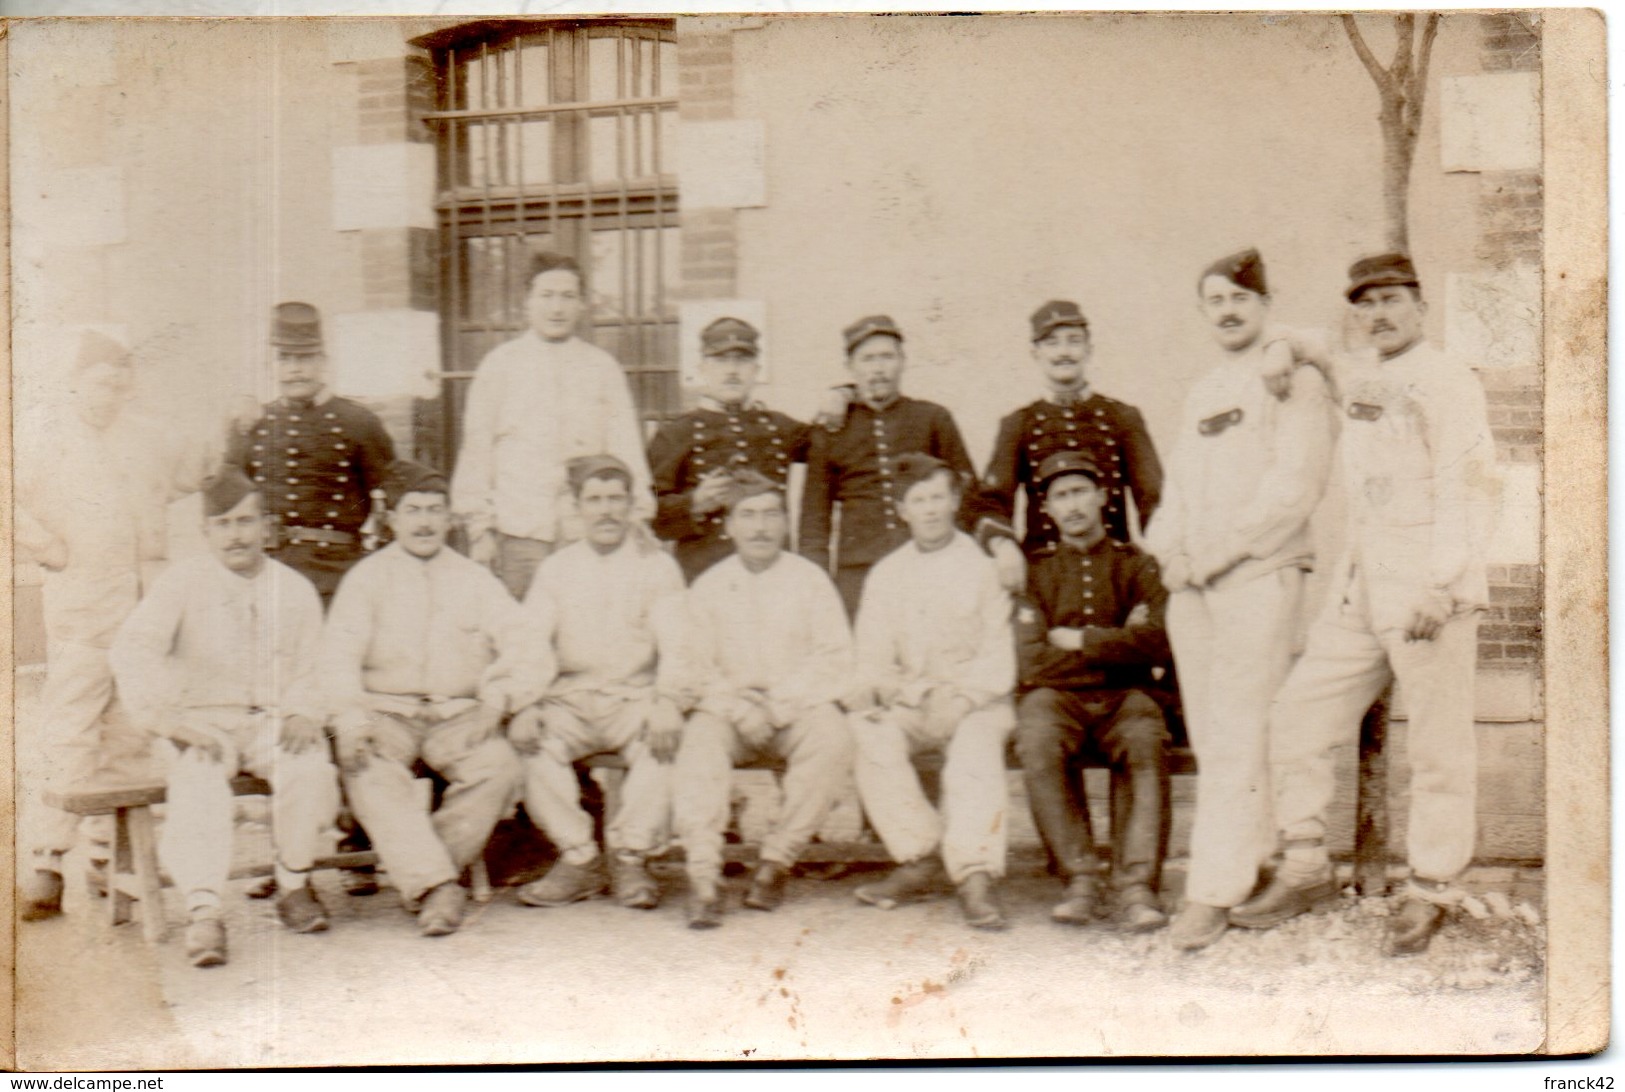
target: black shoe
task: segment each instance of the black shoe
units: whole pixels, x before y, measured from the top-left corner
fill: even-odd
[[[270,898],[278,893],[278,886],[274,875],[259,878],[251,881],[245,889],[245,894],[249,899],[261,900]]]
[[[927,856],[898,866],[882,880],[856,889],[855,896],[859,901],[886,910],[890,910],[905,902],[920,898],[936,890],[945,879],[940,861],[934,856]]]
[[[660,901],[660,887],[650,874],[642,857],[632,853],[617,853],[611,867],[611,888],[613,897],[624,907],[635,909],[652,909],[658,906]]]
[[[1283,872],[1277,873],[1269,885],[1259,896],[1231,909],[1228,919],[1230,925],[1251,929],[1271,928],[1337,897],[1338,889],[1334,876],[1329,868],[1314,878],[1294,881]]]
[[[1419,954],[1428,948],[1432,938],[1442,925],[1446,915],[1443,907],[1422,899],[1406,898],[1397,914],[1389,920],[1384,940],[1385,955],[1396,956]]]
[[[705,930],[717,928],[722,924],[722,901],[716,885],[712,883],[692,884],[686,907],[686,913],[688,928],[696,930]]]
[[[1059,923],[1080,926],[1091,924],[1095,920],[1098,895],[1095,877],[1078,875],[1069,880],[1062,898],[1051,910],[1051,919]]]
[[[958,885],[958,894],[967,925],[973,928],[988,930],[1003,930],[1007,924],[997,898],[992,876],[985,872],[974,872]]]
[[[19,918],[23,921],[29,922],[44,920],[60,915],[65,884],[60,872],[44,869],[35,869],[21,878]]]
[[[743,901],[745,907],[763,911],[773,911],[783,903],[788,877],[788,868],[775,862],[763,861],[755,872]]]
[[[278,917],[282,924],[296,933],[313,933],[325,931],[329,928],[329,921],[324,909],[309,886],[303,886],[279,896],[276,905]]]

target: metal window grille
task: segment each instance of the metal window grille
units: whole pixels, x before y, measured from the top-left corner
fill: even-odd
[[[438,82],[438,109],[425,117],[437,129],[443,350],[441,465],[454,460],[468,383],[484,353],[527,329],[524,305],[531,256],[548,249],[573,256],[584,270],[588,304],[581,335],[614,355],[625,368],[636,405],[646,421],[662,420],[679,410],[676,290],[680,255],[675,143],[677,128],[677,48],[672,20],[620,20],[613,22],[499,22],[468,29],[433,50]]]

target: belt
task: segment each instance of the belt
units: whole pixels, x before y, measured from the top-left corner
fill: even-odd
[[[284,544],[290,545],[310,542],[334,545],[354,545],[358,540],[358,536],[353,533],[296,526],[282,526],[281,537]]]

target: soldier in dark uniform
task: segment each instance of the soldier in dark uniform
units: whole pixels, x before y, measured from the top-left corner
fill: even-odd
[[[1015,741],[1036,826],[1068,885],[1051,918],[1064,924],[1086,925],[1095,920],[1098,868],[1079,762],[1089,755],[1105,760],[1112,770],[1114,843],[1112,887],[1118,925],[1129,931],[1149,931],[1167,922],[1156,895],[1165,846],[1163,828],[1167,790],[1165,706],[1172,707],[1173,694],[1153,678],[1153,669],[1172,664],[1164,622],[1167,599],[1155,560],[1137,548],[1108,538],[1103,527],[1104,474],[1087,455],[1069,451],[1048,456],[1033,478],[1046,514],[1059,525],[1060,539],[1034,559],[1028,597],[1017,600],[1016,629],[1020,665],[1018,719]]]
[[[316,587],[325,606],[330,601],[342,575],[363,556],[361,532],[381,482],[394,457],[393,443],[376,415],[356,403],[330,393],[325,386],[326,362],[318,309],[307,303],[285,302],[274,308],[271,341],[281,398],[266,405],[259,419],[230,437],[226,462],[241,469],[259,486],[276,525],[271,556],[306,576]]]
[[[1043,512],[1035,480],[1038,467],[1052,454],[1069,450],[1085,453],[1100,467],[1105,498],[1103,517],[1107,535],[1120,542],[1130,542],[1130,519],[1126,496],[1132,494],[1142,528],[1149,521],[1160,499],[1163,471],[1139,410],[1090,390],[1085,370],[1091,351],[1087,320],[1074,302],[1050,300],[1031,315],[1033,356],[1043,371],[1049,395],[1003,418],[984,481],[984,498],[1000,512],[1004,531],[1013,530],[1017,491],[1026,491],[1025,530],[1020,539],[1029,556],[1059,538],[1053,520]]]
[[[711,323],[701,334],[702,360],[700,371],[703,395],[699,407],[665,424],[652,441],[648,452],[658,504],[653,527],[658,537],[675,543],[675,555],[688,582],[734,551],[723,526],[733,470],[751,468],[785,489],[792,463],[806,461],[809,427],[782,413],[751,403],[750,396],[757,375],[759,334],[748,322],[727,316]]]
[[[395,455],[392,440],[376,415],[359,404],[331,393],[326,386],[326,365],[319,310],[306,302],[283,302],[274,307],[270,340],[281,398],[264,406],[262,415],[244,428],[234,429],[228,441],[226,464],[240,468],[260,489],[273,523],[267,554],[305,576],[317,589],[325,611],[344,574],[364,556],[362,529]],[[344,871],[344,884],[351,895],[368,895],[378,891],[371,867]],[[365,834],[358,829],[349,834],[339,847],[343,852],[369,848]],[[258,897],[268,897],[276,888],[269,880],[251,893]]]
[[[856,614],[864,578],[875,563],[910,538],[908,529],[897,511],[902,496],[896,481],[896,461],[905,454],[924,453],[947,463],[967,485],[959,517],[960,527],[978,534],[999,563],[1002,580],[1008,563],[1000,552],[1017,553],[1008,527],[979,526],[984,515],[998,516],[997,510],[986,511],[962,437],[947,408],[901,394],[900,379],[904,366],[901,330],[887,315],[863,317],[842,332],[856,396],[840,428],[812,430],[799,535],[800,552],[831,572],[850,617]],[[832,543],[832,515],[836,503],[840,504],[839,541]]]

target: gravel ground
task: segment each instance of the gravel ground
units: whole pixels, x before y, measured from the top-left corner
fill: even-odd
[[[733,908],[721,930],[696,934],[683,927],[680,879],[667,872],[667,905],[646,914],[595,901],[559,910],[526,909],[503,891],[453,938],[420,939],[392,889],[362,900],[341,895],[330,873],[317,884],[335,919],[330,934],[295,937],[276,926],[272,904],[236,898],[230,906],[231,963],[200,972],[186,965],[176,930],[165,944],[149,949],[134,927],[106,928],[83,891],[71,890],[68,916],[22,929],[19,946],[24,1068],[104,1069],[691,1059],[1008,1057],[1266,1054],[1524,1053],[1542,1038],[1543,930],[1532,902],[1489,894],[1454,916],[1425,955],[1397,960],[1378,954],[1382,925],[1395,900],[1346,896],[1332,908],[1264,933],[1234,931],[1200,954],[1175,953],[1162,933],[1138,936],[1054,926],[1046,913],[1059,888],[1032,852],[1023,852],[1003,889],[1013,928],[997,935],[966,930],[951,897],[882,912],[855,904],[851,891],[865,876],[795,880],[786,906],[772,915]],[[263,827],[251,822],[242,842],[264,841]],[[176,896],[167,892],[169,921],[180,921]],[[1176,890],[1182,877],[1176,861],[1167,886]]]

